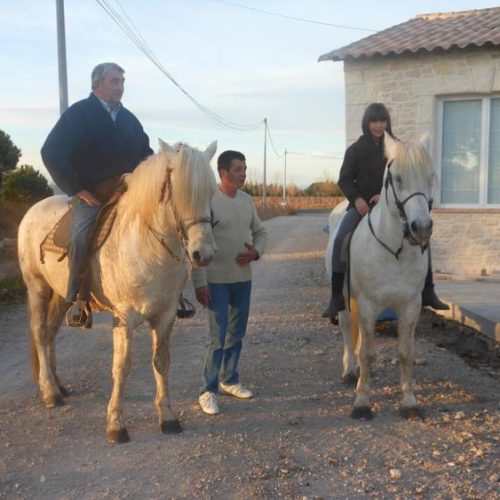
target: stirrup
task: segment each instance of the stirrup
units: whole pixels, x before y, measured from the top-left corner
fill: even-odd
[[[68,309],[65,316],[66,324],[70,327],[89,329],[92,327],[92,312],[89,303],[83,300],[77,299]]]
[[[177,310],[176,317],[180,319],[184,319],[193,317],[196,313],[196,309],[194,305],[187,299],[181,294],[179,298],[179,306]]]

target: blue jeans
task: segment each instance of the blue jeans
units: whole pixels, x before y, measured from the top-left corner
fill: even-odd
[[[251,281],[232,283],[208,283],[211,295],[211,300],[208,306],[209,328],[209,335],[205,350],[202,377],[203,383],[200,393],[207,391],[217,393],[218,389],[219,378],[222,383],[230,385],[239,383],[239,376],[237,368],[242,346],[242,339],[245,335],[249,313],[251,289]]]
[[[362,217],[355,207],[351,207],[347,211],[342,220],[335,238],[332,255],[332,272],[337,273],[345,273],[346,269],[346,262],[342,261],[341,256],[343,243],[348,233],[354,230]]]
[[[73,203],[73,214],[68,252],[69,270],[70,268],[66,297],[66,302],[74,302],[78,294],[81,299],[87,301],[90,299],[90,293],[88,289],[87,284],[82,282],[81,277],[88,264],[89,237],[98,213],[101,207],[88,205],[87,203],[75,196],[72,201]]]

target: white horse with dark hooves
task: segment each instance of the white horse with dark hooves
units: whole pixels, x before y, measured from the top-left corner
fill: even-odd
[[[126,443],[129,439],[122,412],[125,381],[131,366],[131,339],[133,330],[146,320],[151,325],[153,346],[152,364],[157,387],[155,401],[159,424],[163,432],[179,432],[183,429],[171,407],[168,390],[168,374],[170,362],[170,336],[176,313],[178,300],[188,276],[188,262],[195,266],[206,266],[214,256],[215,246],[211,229],[210,201],[216,188],[216,181],[209,162],[217,150],[215,141],[203,152],[183,144],[173,148],[160,141],[161,150],[144,161],[126,179],[127,189],[118,202],[116,215],[110,235],[99,250],[93,255],[90,271],[90,288],[93,300],[100,309],[113,312],[113,362],[112,366],[113,388],[107,411],[107,441]],[[38,379],[42,402],[48,407],[61,405],[68,392],[59,380],[56,370],[55,338],[64,317],[67,306],[64,299],[68,274],[67,261],[58,262],[58,254],[48,253],[41,259],[40,244],[68,207],[68,197],[54,196],[35,204],[26,214],[19,227],[18,250],[23,277],[27,286],[30,315],[30,339],[33,375]]]
[[[343,368],[342,380],[348,383],[357,380],[356,396],[351,414],[352,418],[369,419],[373,418],[370,402],[370,369],[374,359],[374,328],[378,317],[386,308],[394,311],[398,318],[398,325],[401,398],[400,413],[406,418],[419,417],[423,414],[414,395],[412,374],[413,366],[414,333],[421,309],[421,296],[428,265],[427,251],[432,231],[432,220],[430,214],[432,195],[432,187],[435,175],[428,152],[428,142],[424,139],[420,143],[396,141],[385,133],[385,145],[388,162],[384,176],[383,188],[378,203],[369,214],[362,219],[353,234],[350,246],[350,264],[349,287],[346,280],[344,295],[348,304],[347,296],[350,292],[352,309],[339,312],[339,323],[344,341]],[[331,227],[326,259],[327,267],[330,259],[335,233]],[[335,223],[336,213],[331,213],[330,224]],[[358,324],[360,332],[359,343],[355,337]],[[359,364],[359,377],[357,371],[356,359]]]

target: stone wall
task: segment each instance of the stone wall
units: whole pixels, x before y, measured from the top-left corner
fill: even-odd
[[[500,47],[471,50],[458,50],[433,54],[424,53],[401,56],[389,56],[358,60],[348,60],[344,61],[346,101],[346,141],[349,145],[361,134],[361,119],[366,106],[372,102],[383,102],[389,107],[393,124],[393,131],[401,140],[409,140],[417,138],[425,132],[430,132],[432,139],[436,138],[438,118],[438,98],[446,96],[489,95],[496,92],[500,94]]]
[[[494,273],[500,273],[500,210],[476,210],[434,209],[432,215],[434,224],[431,248],[432,248],[433,266],[434,270],[446,273],[480,275],[490,275]]]
[[[431,155],[435,161],[439,118],[439,99],[444,97],[500,94],[500,47],[458,50],[436,53],[422,53],[399,56],[388,56],[357,60],[348,59],[344,62],[346,97],[346,144],[351,144],[361,134],[361,119],[366,106],[372,102],[385,102],[391,114],[393,131],[401,140],[418,139],[425,131],[430,134],[432,144]],[[434,227],[433,242],[433,253],[434,269],[449,273],[468,274],[500,272],[500,209],[459,209],[441,210],[433,210]]]

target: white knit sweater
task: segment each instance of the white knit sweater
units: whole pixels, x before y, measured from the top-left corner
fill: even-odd
[[[238,189],[236,196],[232,198],[217,190],[211,201],[211,205],[214,215],[214,223],[213,232],[217,250],[214,259],[207,268],[194,268],[192,274],[193,285],[195,289],[205,285],[209,282],[214,283],[229,283],[242,282],[251,280],[251,265],[239,266],[235,261],[237,254],[248,251],[244,243],[253,243],[260,257],[263,253],[268,239],[267,233],[258,216],[255,206],[251,197]]]

